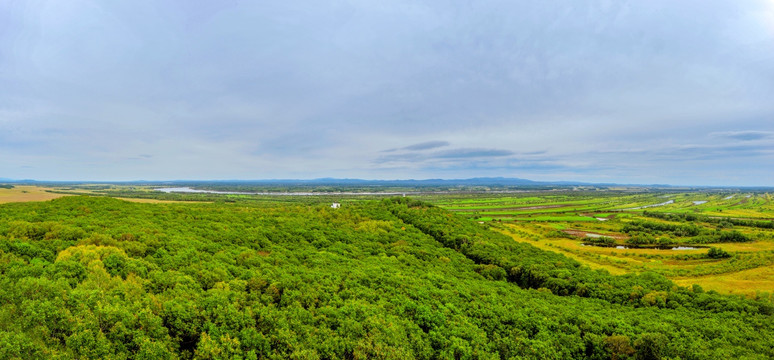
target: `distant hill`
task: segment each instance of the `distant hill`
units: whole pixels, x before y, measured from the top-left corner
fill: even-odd
[[[25,179],[21,180],[0,178],[0,182],[22,184],[57,185],[94,184],[137,185],[156,186],[241,186],[278,186],[282,187],[295,186],[305,187],[318,186],[349,186],[372,187],[517,187],[538,188],[575,187],[579,186],[588,187],[643,187],[655,189],[704,190],[714,189],[721,190],[733,190],[744,189],[748,191],[769,191],[773,187],[703,186],[678,186],[666,184],[632,184],[610,183],[595,183],[575,181],[537,181],[520,178],[498,177],[478,177],[462,179],[409,179],[391,180],[339,178],[294,179],[212,180],[170,180],[166,181],[154,180],[114,181],[56,181]]]
[[[0,181],[19,183],[38,183],[71,184],[105,183],[114,184],[145,184],[149,185],[162,184],[225,184],[256,185],[269,184],[274,185],[278,184],[289,185],[312,185],[316,186],[333,185],[382,186],[509,186],[540,185],[561,184],[557,182],[539,182],[526,179],[498,177],[479,177],[481,178],[458,179],[433,179],[375,180],[343,178],[292,179],[266,179],[244,180],[182,180],[160,181],[147,180],[127,181],[52,181],[25,179],[26,180],[0,179]],[[583,184],[578,182],[561,182],[567,185]]]
[[[492,177],[483,177],[479,178],[459,179],[426,179],[418,180],[414,179],[398,180],[372,180],[324,178],[308,180],[265,180],[265,182],[288,183],[325,184],[342,185],[371,185],[394,186],[487,186],[496,185],[505,186],[536,185],[547,184],[526,179],[516,178]]]

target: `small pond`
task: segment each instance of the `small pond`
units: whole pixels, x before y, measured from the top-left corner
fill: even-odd
[[[655,204],[646,205],[642,206],[624,209],[625,210],[632,210],[643,209],[647,208],[663,206],[667,205],[672,204],[676,201],[673,200],[669,200],[661,203]]]

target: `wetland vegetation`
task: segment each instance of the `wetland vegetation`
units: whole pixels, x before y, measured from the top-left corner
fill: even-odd
[[[648,192],[599,191],[593,192],[539,193],[521,196],[454,196],[427,200],[474,221],[487,223],[492,229],[508,235],[515,240],[569,256],[593,268],[604,269],[616,274],[655,272],[668,277],[682,285],[697,284],[723,293],[770,298],[774,288],[774,278],[769,275],[774,265],[774,205],[769,192],[742,193],[653,191]]]
[[[141,186],[74,187],[29,191],[30,199],[41,201],[40,192],[64,197],[47,201],[1,204],[0,214],[0,358],[41,359],[517,359],[670,359],[771,358],[774,332],[772,292],[774,253],[771,223],[773,210],[769,194],[623,191],[550,191],[510,193],[432,193],[412,197],[368,196],[277,196],[234,194],[166,194]],[[129,196],[165,203],[135,203],[113,198]],[[698,248],[682,251],[658,249],[663,245]],[[664,195],[674,202],[658,207],[631,209],[664,202]],[[613,246],[582,246],[593,241]],[[329,205],[334,199],[342,204],[338,210]]]

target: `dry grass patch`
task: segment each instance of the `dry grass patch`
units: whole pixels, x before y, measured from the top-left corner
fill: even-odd
[[[711,216],[726,217],[738,218],[765,219],[774,217],[774,215],[770,212],[764,212],[756,210],[748,209],[724,209],[721,211],[711,211],[703,212],[702,214]]]
[[[537,241],[526,239],[517,235],[509,233],[505,231],[499,231],[502,233],[514,239],[515,241],[527,243],[538,248],[549,251],[556,252],[562,254],[594,269],[602,269],[606,270],[612,274],[619,275],[627,273],[627,271],[618,267],[607,264],[598,263],[588,259],[573,252],[563,248],[558,244],[555,244],[562,240],[557,241],[545,240]],[[571,242],[573,241],[567,240],[567,241]]]
[[[770,241],[755,241],[753,242],[727,243],[723,243],[709,244],[711,246],[720,248],[727,251],[740,252],[756,252],[761,251],[774,250],[774,242]]]
[[[50,188],[27,185],[22,185],[20,186],[16,186],[11,189],[0,188],[0,203],[22,202],[37,201],[45,201],[54,199],[68,195],[46,192],[46,190],[53,190]]]
[[[528,243],[542,249],[562,254],[594,269],[604,269],[612,274],[617,275],[648,270],[658,271],[662,269],[690,269],[710,264],[719,261],[708,259],[684,259],[672,258],[668,256],[677,256],[687,253],[693,254],[706,252],[706,249],[681,251],[650,249],[622,249],[588,246],[582,246],[580,241],[568,239],[546,239],[535,241],[502,231],[516,241]],[[680,286],[700,285],[706,290],[713,290],[726,294],[738,294],[753,297],[758,292],[774,292],[774,266],[765,266],[747,270],[705,276],[685,277],[667,276]],[[773,242],[756,242],[751,243],[711,244],[715,246],[720,246],[733,251],[759,251],[769,249],[774,246]],[[664,257],[649,259],[640,255],[664,255],[669,257]]]
[[[722,293],[739,294],[750,296],[755,295],[758,291],[774,293],[774,266],[766,266],[737,272],[722,274],[683,278],[674,278],[673,281],[679,285],[684,286],[690,286],[696,283],[706,290],[714,290]]]

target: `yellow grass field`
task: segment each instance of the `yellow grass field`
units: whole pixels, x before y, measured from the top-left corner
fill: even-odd
[[[774,241],[769,240],[765,241],[761,241],[741,243],[723,243],[713,244],[712,246],[720,248],[727,251],[752,252],[761,251],[774,250]]]
[[[549,251],[557,252],[582,263],[593,269],[602,269],[606,270],[612,274],[619,275],[627,273],[625,269],[607,264],[603,264],[586,259],[582,256],[566,250],[550,241],[543,240],[537,241],[530,240],[505,232],[501,232],[504,234],[512,237],[514,240],[527,243],[538,248]]]
[[[559,253],[578,261],[594,269],[604,269],[612,274],[617,275],[643,271],[647,269],[655,270],[664,269],[690,269],[708,265],[708,261],[700,259],[681,259],[674,257],[686,253],[669,250],[647,249],[620,249],[604,247],[582,246],[580,241],[568,239],[548,239],[544,238],[537,241],[521,235],[528,233],[522,226],[514,225],[509,225],[516,233],[500,230],[500,232],[511,237],[516,241],[528,243],[539,248]],[[760,292],[774,293],[774,266],[762,266],[751,269],[699,276],[680,277],[676,276],[666,276],[682,287],[697,284],[706,290],[712,290],[728,294],[738,294],[753,297]],[[729,243],[712,245],[728,251],[754,252],[774,250],[774,241],[759,241],[748,243]],[[706,249],[690,250],[690,254],[706,253]],[[647,255],[661,255],[656,257],[648,258]]]
[[[37,201],[45,201],[69,195],[46,192],[46,190],[52,190],[49,188],[27,185],[20,186],[16,186],[11,189],[0,188],[0,203],[22,202]]]
[[[737,217],[741,218],[762,219],[770,219],[772,216],[770,212],[767,212],[750,209],[727,209],[722,211],[711,211],[705,212],[706,215],[724,217]]]
[[[698,284],[706,290],[714,290],[722,293],[741,294],[749,296],[755,295],[758,291],[774,293],[774,267],[762,267],[730,273],[697,277],[679,278],[671,279],[680,286],[690,286],[693,284]]]
[[[72,196],[77,194],[67,194],[46,192],[49,190],[55,190],[47,187],[42,187],[31,185],[22,185],[9,189],[0,188],[0,203],[24,202],[37,201],[46,201],[66,196]],[[190,203],[190,201],[159,200],[155,199],[129,198],[118,197],[115,199],[138,203]],[[89,192],[89,190],[81,191],[82,192]]]

